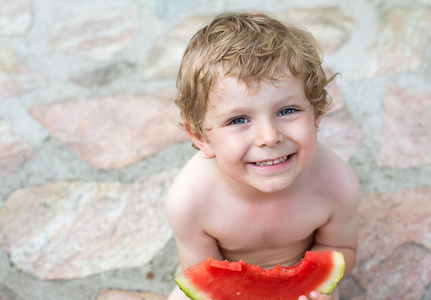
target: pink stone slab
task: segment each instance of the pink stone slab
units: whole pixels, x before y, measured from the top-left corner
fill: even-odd
[[[365,196],[360,208],[359,223],[359,244],[357,265],[352,273],[365,290],[370,289],[368,296],[372,299],[383,299],[379,296],[372,295],[380,289],[396,294],[405,293],[407,289],[420,289],[423,293],[423,288],[431,279],[431,259],[430,255],[431,247],[431,207],[429,203],[431,196],[431,189],[426,187],[399,190],[395,192],[386,194],[374,193]],[[421,299],[421,297],[402,297],[390,299]]]
[[[59,139],[68,146],[79,156],[89,164],[100,169],[118,169],[136,162],[165,148],[174,143],[185,141],[187,137],[185,133],[175,125],[178,120],[177,111],[173,106],[173,91],[162,91],[157,94],[150,94],[141,96],[119,95],[104,98],[84,99],[72,99],[44,105],[38,105],[31,108],[30,113]]]
[[[119,10],[112,10],[110,11],[99,11],[91,14],[74,16],[59,22],[53,27],[51,35],[51,41],[54,48],[65,53],[82,56],[96,60],[105,60],[110,58],[121,51],[133,40],[137,33],[139,27],[138,16],[135,11]]]
[[[29,159],[33,156],[33,152],[27,144],[23,141],[15,134],[7,121],[1,118],[0,119],[0,178],[4,177],[18,168]]]
[[[369,78],[394,73],[415,71],[424,65],[425,52],[429,45],[429,41],[431,38],[431,32],[429,29],[431,26],[431,8],[418,8],[396,7],[385,11],[380,17],[380,25],[375,35],[375,41],[364,53],[360,69],[358,74],[360,78]]]
[[[383,261],[378,266],[374,266],[363,280],[368,280],[367,291],[368,299],[424,299],[424,291],[431,281],[431,255],[429,250],[414,243],[404,244],[397,248]]]
[[[341,113],[332,115],[324,116],[319,126],[320,130],[318,134],[319,141],[328,146],[347,162],[355,154],[363,135],[363,134],[357,121],[351,117],[349,113]]]
[[[10,36],[23,35],[27,32],[31,24],[32,20],[32,11],[31,4],[30,0],[15,0],[11,1],[7,0],[0,0],[0,35]]]
[[[117,182],[93,182],[71,181],[53,182],[42,185],[14,191],[6,200],[0,211],[0,246],[9,253],[11,262],[20,270],[42,280],[69,279],[83,277],[110,270],[143,266],[152,260],[173,235],[165,216],[164,203],[167,191],[178,171],[173,169],[141,178],[130,184],[124,184]]]
[[[305,7],[295,8],[280,12],[275,12],[276,17],[283,21],[304,27],[309,30],[318,41],[323,49],[325,53],[332,53],[337,51],[349,40],[351,32],[356,26],[355,20],[339,6],[317,6],[315,7]]]
[[[6,98],[12,97],[32,90],[41,87],[46,86],[47,82],[43,75],[37,71],[31,70],[23,66],[12,50],[0,44],[0,100]]]
[[[127,292],[112,290],[103,290],[99,292],[97,299],[98,300],[166,300],[167,296],[152,293],[136,292]]]
[[[409,90],[400,86],[392,85],[387,87],[387,92],[384,101],[384,108],[383,125],[379,150],[378,157],[379,164],[384,167],[395,168],[404,168],[421,167],[427,165],[431,165],[431,93]]]

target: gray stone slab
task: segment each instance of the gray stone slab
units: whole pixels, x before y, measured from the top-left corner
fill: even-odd
[[[18,168],[29,159],[33,156],[33,152],[27,143],[14,133],[9,123],[5,119],[0,118],[0,178],[4,177]]]
[[[0,35],[9,36],[19,36],[23,35],[27,32],[30,27],[32,20],[33,15],[32,13],[31,0],[16,0],[12,1],[4,0],[0,0]]]

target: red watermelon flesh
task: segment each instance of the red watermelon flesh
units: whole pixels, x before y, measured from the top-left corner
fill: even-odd
[[[242,260],[238,262],[220,261],[211,258],[199,264],[190,267],[180,276],[176,280],[178,285],[191,299],[198,300],[210,299],[217,300],[230,300],[234,299],[243,300],[278,300],[296,300],[301,295],[309,295],[313,290],[328,295],[335,287],[343,275],[344,269],[344,259],[341,252],[329,251],[308,251],[300,263],[292,267],[283,267],[279,265],[272,269],[266,270],[254,265],[250,265]]]

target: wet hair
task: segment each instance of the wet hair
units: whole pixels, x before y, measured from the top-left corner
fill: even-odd
[[[182,60],[177,79],[178,94],[175,103],[180,109],[183,125],[187,124],[205,138],[204,118],[206,114],[209,94],[218,81],[225,76],[235,77],[250,87],[261,81],[273,82],[280,78],[291,76],[304,80],[304,92],[313,107],[316,118],[321,116],[328,110],[331,102],[324,87],[334,78],[327,79],[322,67],[322,52],[315,39],[308,31],[290,24],[286,24],[260,13],[228,13],[217,16],[207,25],[198,31],[191,39],[186,49]]]

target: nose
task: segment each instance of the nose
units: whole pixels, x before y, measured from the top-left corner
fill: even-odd
[[[268,121],[263,121],[259,122],[256,125],[256,136],[255,141],[257,146],[260,147],[273,147],[283,141],[283,135],[282,135],[277,127],[277,125],[273,122],[266,120]]]

